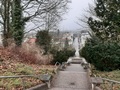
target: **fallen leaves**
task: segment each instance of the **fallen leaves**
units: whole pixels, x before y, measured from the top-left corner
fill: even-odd
[[[38,75],[42,73],[48,73],[52,74],[54,72],[54,68],[56,67],[49,65],[43,65],[33,64],[21,62],[18,57],[19,56],[17,56],[13,53],[9,50],[11,49],[5,48],[1,48],[0,46],[0,76],[10,76],[23,75],[27,74],[26,75],[32,74],[30,75]],[[7,90],[5,89],[12,90],[23,90],[23,86],[22,86],[23,84],[22,79],[18,78],[14,79],[4,79],[0,80],[0,90]],[[23,78],[25,82],[23,83],[25,83],[25,87],[27,88],[43,83],[41,80],[34,78]]]

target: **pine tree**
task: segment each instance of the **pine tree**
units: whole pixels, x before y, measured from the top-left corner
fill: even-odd
[[[42,47],[43,47],[43,48],[45,51],[44,55],[45,54],[49,51],[49,50],[51,46],[50,44],[51,42],[51,37],[48,32],[47,30],[42,30],[44,31],[38,31],[36,35],[36,44]]]
[[[97,37],[98,37],[102,40],[104,41],[107,40],[117,40],[118,36],[120,33],[120,25],[119,27],[120,23],[120,0],[96,0],[95,6],[94,10],[96,14],[96,18],[90,17],[89,16],[88,23],[90,27]]]

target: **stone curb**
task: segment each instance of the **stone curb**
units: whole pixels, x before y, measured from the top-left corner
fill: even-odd
[[[57,67],[55,71],[55,74],[52,78],[51,82],[51,86],[53,86],[54,83],[53,83],[55,79],[56,79],[58,75],[60,70],[59,71],[59,67]]]
[[[45,83],[43,84],[42,84],[32,87],[28,89],[25,90],[48,90],[48,87],[46,83]]]
[[[28,89],[25,90],[48,90],[48,86],[47,83],[44,83],[30,88]],[[51,81],[53,81],[53,80],[57,75],[59,71],[59,70],[58,66],[55,70],[55,73],[54,78],[53,76]]]

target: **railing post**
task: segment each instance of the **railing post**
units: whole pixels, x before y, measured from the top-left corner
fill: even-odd
[[[105,89],[105,88],[106,83],[104,79],[103,82],[103,87],[101,88]]]
[[[50,80],[47,82],[46,82],[48,86],[49,89],[51,87],[51,83]]]
[[[113,90],[113,84],[115,83],[111,82],[110,90]]]
[[[92,90],[95,90],[96,85],[94,84],[92,84]]]
[[[22,81],[22,84],[23,90],[25,90],[25,84],[24,77],[21,77]]]

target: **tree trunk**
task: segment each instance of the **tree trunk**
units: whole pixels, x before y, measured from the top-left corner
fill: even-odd
[[[7,24],[6,21],[7,23],[7,0],[5,0],[3,1],[4,5],[4,24],[3,37],[3,45],[4,47],[8,46],[7,37],[7,26],[6,28]]]
[[[11,38],[12,35],[10,33],[10,17],[9,19],[10,15],[10,12],[9,14],[10,8],[10,0],[5,0],[3,1],[4,5],[4,24],[3,28],[4,26],[3,35],[3,46],[6,47],[9,45],[8,39]]]

